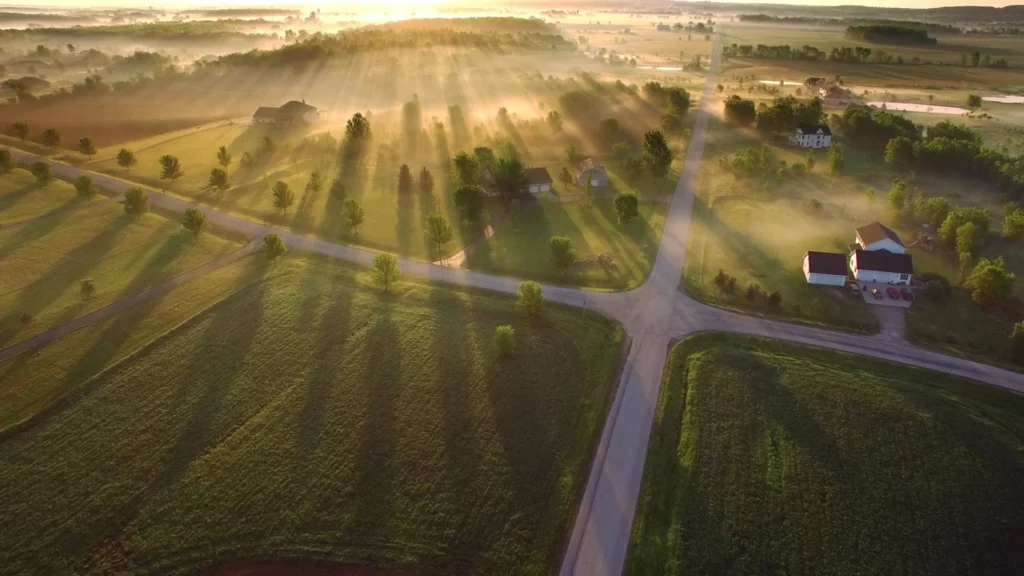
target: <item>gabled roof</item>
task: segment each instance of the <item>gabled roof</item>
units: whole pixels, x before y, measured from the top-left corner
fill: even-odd
[[[866,246],[887,238],[895,242],[904,248],[906,247],[895,231],[877,222],[873,223],[857,229],[856,232],[859,238],[863,241]]]
[[[276,107],[260,107],[253,115],[254,118],[268,118],[275,119],[281,117],[280,109]]]
[[[855,257],[858,270],[864,270],[904,274],[914,274],[913,270],[912,257],[908,254],[901,254],[890,252],[886,250],[870,250],[855,250]]]
[[[847,273],[847,262],[846,255],[839,253],[808,251],[806,256],[808,267],[808,272],[813,273],[845,276]]]
[[[797,133],[804,134],[817,134],[820,132],[821,134],[831,136],[832,134],[830,128],[825,124],[800,124],[797,128]]]
[[[535,168],[526,168],[524,175],[528,185],[545,184],[545,183],[549,184],[553,183],[553,180],[545,167],[537,167]]]
[[[300,101],[293,100],[286,103],[279,108],[281,112],[290,116],[298,116],[309,112],[313,112],[317,111],[317,108]]]

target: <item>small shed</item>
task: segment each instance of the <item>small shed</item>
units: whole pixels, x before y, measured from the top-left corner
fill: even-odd
[[[826,252],[808,251],[804,257],[803,268],[807,283],[818,285],[841,286],[845,285],[847,278],[847,262],[845,254]]]
[[[523,186],[529,193],[534,194],[545,192],[550,192],[552,188],[553,180],[546,168],[542,167],[526,168],[524,176],[527,183]]]

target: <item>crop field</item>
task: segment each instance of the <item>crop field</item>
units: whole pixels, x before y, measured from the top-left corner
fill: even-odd
[[[801,268],[805,251],[849,252],[847,246],[855,240],[855,229],[877,220],[895,229],[907,243],[916,238],[917,228],[893,221],[886,199],[892,178],[905,175],[894,170],[877,154],[846,146],[846,170],[840,177],[827,174],[825,152],[817,152],[817,167],[805,176],[790,176],[772,191],[765,191],[757,178],[738,178],[718,167],[718,159],[749,146],[759,147],[764,142],[752,131],[736,130],[712,118],[709,131],[683,284],[692,296],[718,305],[764,315],[776,315],[802,322],[823,324],[860,331],[873,330],[876,326],[869,306],[837,289],[807,285]],[[1015,313],[991,314],[973,304],[965,293],[957,291],[941,304],[918,298],[907,313],[907,336],[913,341],[953,353],[1011,367],[1005,361],[1009,354],[1009,337]],[[926,195],[945,197],[953,207],[975,206],[990,210],[993,231],[1001,230],[1001,206],[1006,200],[1003,194],[984,185],[955,178],[941,178],[920,174],[913,183]],[[911,247],[916,274],[936,273],[956,282],[958,267],[954,253],[939,246],[931,252]],[[977,257],[1004,257],[1008,269],[1022,276],[1024,263],[1018,244],[992,237],[984,245]],[[779,291],[783,298],[781,307],[773,308],[762,299],[751,302],[744,297],[743,290],[753,282],[768,292]],[[768,142],[769,151],[786,164],[805,161],[806,151]],[[738,292],[732,295],[720,292],[712,281],[720,269],[737,278]],[[870,200],[866,191],[875,188],[875,200]],[[811,200],[822,203],[816,210]]]
[[[208,567],[259,561],[337,562],[436,573],[549,574],[556,566],[606,408],[621,352],[622,330],[596,315],[551,306],[534,322],[519,313],[508,298],[402,283],[390,297],[367,285],[364,272],[314,261],[286,260],[273,267],[272,278],[243,286],[232,296],[99,375],[88,387],[0,444],[0,481],[9,497],[0,503],[11,537],[0,542],[0,559],[12,572],[146,573],[189,574]],[[498,357],[492,343],[495,325],[513,325],[517,350],[512,357]],[[259,265],[258,257],[235,266]]]
[[[91,202],[98,202],[102,196],[90,201],[79,197],[71,185],[58,180],[53,180],[45,184],[39,183],[34,176],[24,169],[17,168],[6,174],[0,175],[0,227],[84,206]]]
[[[1024,568],[1024,552],[1018,544],[1024,536],[1024,493],[1018,479],[1024,471],[1024,396],[930,372],[790,344],[720,335],[690,337],[677,345],[670,356],[649,449],[626,574],[762,574],[770,572],[830,574],[927,574],[950,573],[1019,574]]]
[[[239,247],[238,243],[206,233],[197,238],[183,229],[178,218],[168,219],[156,214],[147,214],[138,219],[125,214],[121,205],[107,203],[71,213],[61,212],[9,229],[0,229],[0,264],[4,271],[0,286],[0,346],[6,346],[67,322],[74,318],[161,283]],[[87,279],[92,281],[95,291],[88,299],[83,299],[80,292],[81,282]]]

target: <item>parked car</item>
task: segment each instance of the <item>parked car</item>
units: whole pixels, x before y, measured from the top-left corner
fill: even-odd
[[[871,293],[874,299],[879,300],[881,300],[883,297],[880,291],[876,288],[871,288]]]
[[[848,287],[852,295],[857,296],[861,295],[860,294],[860,290],[857,284],[855,283],[849,283]]]
[[[904,300],[909,301],[913,301],[914,297],[913,291],[909,288],[903,288],[901,291],[901,295]]]
[[[900,300],[900,293],[898,289],[892,286],[891,286],[886,289],[886,292],[889,298],[895,300]]]

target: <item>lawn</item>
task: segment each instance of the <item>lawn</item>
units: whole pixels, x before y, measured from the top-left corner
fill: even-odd
[[[548,574],[555,570],[583,483],[620,360],[623,332],[609,321],[585,312],[551,307],[535,322],[522,316],[509,298],[403,283],[391,297],[367,285],[367,273],[320,262],[284,260],[271,279],[250,285],[103,373],[82,393],[0,443],[0,482],[7,496],[0,505],[10,538],[0,541],[0,560],[10,571],[32,573],[141,573],[190,574],[209,566],[261,561],[317,561],[373,565],[428,573]],[[517,350],[513,357],[498,358],[492,344],[494,327],[505,323],[515,327]]]
[[[637,286],[645,280],[655,259],[668,207],[664,202],[643,203],[640,207],[640,216],[624,228],[618,221],[611,199],[596,199],[591,206],[585,202],[563,203],[541,201],[522,205],[518,218],[510,218],[499,226],[492,237],[478,246],[467,258],[468,268],[560,284],[580,285],[594,288],[622,290]],[[580,259],[590,259],[585,263],[577,263],[564,273],[553,265],[548,240],[553,235],[569,236]],[[595,261],[598,254],[610,254],[615,266],[606,268]]]
[[[0,286],[0,346],[7,346],[167,280],[239,247],[239,243],[206,232],[198,239],[182,228],[177,216],[172,220],[156,214],[147,214],[137,219],[124,213],[121,204],[103,204],[72,213],[61,212],[9,229],[0,229],[0,264],[4,271]],[[80,295],[81,281],[92,280],[95,291],[86,301]],[[32,318],[27,324],[22,317],[27,314]]]
[[[1024,396],[934,373],[811,348],[744,337],[707,335],[687,338],[672,350],[654,425],[627,566],[626,575],[715,574],[1019,574],[1024,570],[1023,529],[1024,495],[1019,479],[1024,470]]]
[[[0,227],[79,207],[88,203],[89,201],[79,197],[71,185],[58,180],[53,180],[43,185],[27,170],[17,168],[8,173],[0,175]],[[94,200],[98,201],[101,197]]]
[[[791,164],[804,161],[805,152],[759,138],[753,131],[733,129],[712,118],[694,216],[693,229],[683,283],[693,297],[728,308],[854,330],[872,330],[876,325],[869,306],[833,288],[807,285],[801,268],[805,251],[849,252],[847,246],[854,241],[856,228],[877,220],[895,229],[907,244],[914,240],[919,229],[912,223],[894,221],[886,200],[892,177],[907,177],[893,169],[877,154],[846,146],[846,172],[838,177],[827,174],[825,151],[816,152],[817,167],[807,176],[789,176],[772,190],[764,190],[758,178],[739,178],[719,167],[717,161],[746,147],[766,145],[777,159]],[[1008,337],[1018,313],[991,314],[974,305],[963,293],[957,292],[945,302],[916,301],[907,316],[907,336],[914,342],[973,358],[1004,364],[1009,355]],[[992,216],[992,231],[1001,230],[1001,205],[1007,198],[1000,192],[988,186],[959,179],[918,175],[912,184],[926,195],[945,197],[953,207],[975,206],[987,209]],[[956,282],[958,265],[952,251],[939,246],[933,252],[911,246],[916,274],[936,273]],[[991,236],[978,257],[1004,257],[1010,270],[1024,275],[1024,261],[1017,243]],[[775,309],[759,298],[751,303],[742,292],[751,283],[782,294],[784,305]],[[737,279],[738,291],[731,295],[720,291],[712,282],[720,269]],[[868,200],[867,188],[875,188],[875,201]],[[821,203],[821,208],[813,208],[812,199]]]

